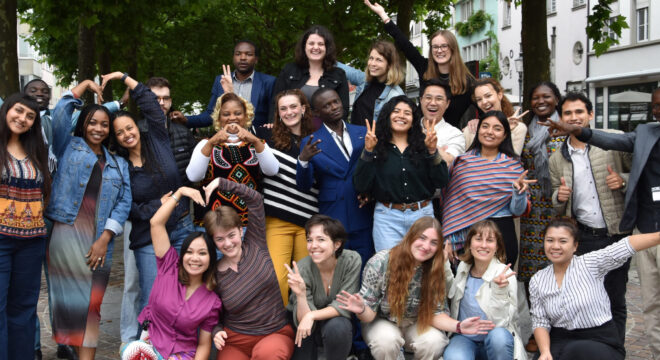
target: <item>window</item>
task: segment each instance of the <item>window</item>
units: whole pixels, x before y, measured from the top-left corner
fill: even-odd
[[[557,12],[556,7],[556,0],[546,0],[546,13],[549,14],[554,14]]]
[[[637,41],[645,41],[649,39],[648,18],[648,6],[643,8],[637,9],[636,13],[637,25]]]
[[[502,22],[503,24],[503,28],[511,26],[511,3],[504,0],[503,5],[504,6],[503,13],[503,18]]]
[[[573,6],[574,8],[577,7],[581,6],[586,4],[586,0],[573,0]]]
[[[473,0],[466,0],[461,6],[461,21],[464,22],[468,21],[469,17],[473,14]]]
[[[608,30],[608,36],[613,39],[615,40],[619,38],[618,37],[616,33],[609,27],[609,23],[616,21],[616,17],[611,17],[608,21],[607,32]],[[615,45],[614,43],[613,46]]]
[[[481,60],[488,57],[491,45],[491,40],[487,39],[485,40],[462,48],[462,56],[464,61],[468,61]]]
[[[25,38],[21,37],[19,37],[18,46],[19,44],[19,49],[18,56],[21,58],[36,58],[37,54],[35,49],[33,47]]]

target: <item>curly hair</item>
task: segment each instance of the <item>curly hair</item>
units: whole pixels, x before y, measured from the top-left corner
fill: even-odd
[[[247,119],[244,126],[246,129],[250,127],[254,118],[254,108],[252,104],[248,101],[239,96],[234,93],[224,93],[217,99],[211,118],[213,119],[213,123],[215,131],[219,131],[222,127],[219,121],[220,119],[221,109],[224,104],[229,102],[234,101],[238,102],[242,107],[245,115]]]
[[[480,78],[475,81],[473,85],[472,92],[472,101],[476,104],[475,96],[475,92],[478,87],[490,85],[494,91],[498,94],[502,94],[502,98],[500,102],[501,111],[508,117],[513,115],[514,111],[513,106],[504,93],[503,88],[499,82],[493,78]],[[478,110],[482,113],[481,109]]]
[[[421,264],[423,273],[422,277],[421,296],[419,303],[417,326],[418,333],[425,332],[431,325],[434,314],[438,304],[444,303],[445,289],[444,257],[443,250],[443,240],[440,222],[433,217],[427,216],[419,219],[415,222],[399,244],[390,250],[389,261],[387,271],[388,277],[387,297],[391,307],[391,315],[397,318],[398,324],[402,322],[408,297],[409,284],[414,274],[417,265],[411,250],[412,245],[427,229],[432,228],[436,230],[439,243],[438,248],[434,256]]]
[[[557,86],[552,82],[548,81],[543,81],[536,84],[529,90],[528,94],[528,98],[531,100],[535,90],[542,86],[545,86],[549,88],[553,93],[556,98],[556,111],[560,113],[561,112],[561,108],[559,105],[562,98],[561,93]]]
[[[462,59],[456,38],[449,30],[438,30],[429,37],[429,45],[431,45],[432,40],[438,36],[442,36],[447,42],[451,51],[451,56],[449,66],[450,71],[449,76],[449,84],[453,95],[458,95],[463,94],[471,90],[471,82],[475,79],[464,63]],[[433,57],[433,51],[431,46],[429,46],[428,61],[427,71],[423,75],[423,80],[428,80],[440,77],[440,73]]]
[[[396,106],[400,103],[404,103],[410,106],[413,114],[412,125],[408,132],[408,145],[411,150],[411,156],[412,160],[415,164],[423,158],[427,152],[426,147],[424,142],[425,138],[421,125],[421,112],[414,102],[405,95],[401,95],[393,98],[384,105],[379,115],[376,125],[376,135],[378,142],[375,147],[376,159],[382,162],[386,160],[390,143],[392,139],[391,122],[390,116]]]
[[[273,103],[276,105],[276,111],[273,118],[272,139],[275,148],[285,151],[291,149],[291,147],[295,145],[292,139],[293,135],[291,131],[281,120],[278,107],[280,99],[286,96],[296,96],[304,110],[301,120],[301,132],[300,137],[301,139],[307,136],[313,132],[311,107],[306,97],[302,91],[298,89],[292,89],[288,90],[285,90],[277,94]]]
[[[313,25],[301,36],[295,47],[294,56],[295,62],[299,67],[304,69],[309,67],[309,59],[308,59],[305,51],[306,43],[310,35],[315,34],[323,38],[326,51],[322,66],[325,71],[332,69],[336,64],[336,47],[333,35],[326,27],[319,25]]]

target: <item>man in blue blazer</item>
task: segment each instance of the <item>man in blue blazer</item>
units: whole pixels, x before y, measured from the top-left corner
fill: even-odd
[[[258,60],[258,49],[255,44],[248,40],[241,40],[235,45],[233,57],[234,72],[232,72],[232,81],[235,93],[251,102],[255,109],[255,116],[252,124],[255,128],[273,121],[267,118],[272,94],[272,89],[275,82],[275,77],[254,70]],[[211,115],[214,109],[217,100],[224,92],[221,83],[222,75],[218,75],[215,79],[212,89],[212,95],[206,110],[200,114],[187,116],[187,121],[183,120],[189,128],[205,127],[212,124],[212,120]]]
[[[634,153],[625,198],[624,212],[620,224],[620,231],[630,231],[635,230],[642,233],[660,232],[660,87],[653,92],[651,104],[653,115],[657,122],[638,125],[633,132],[621,134],[612,133],[556,123],[547,124],[553,128],[564,131],[576,136],[579,140],[607,150],[613,150]],[[657,246],[640,252],[636,255],[641,286],[644,318],[646,334],[650,339],[651,352],[658,360],[660,355],[660,250]]]
[[[313,113],[323,121],[323,125],[311,135],[303,139],[297,165],[296,181],[299,189],[308,190],[315,181],[319,189],[319,213],[335,218],[340,221],[348,232],[348,240],[345,247],[357,251],[362,258],[363,266],[374,253],[372,234],[373,206],[362,206],[354,187],[352,180],[356,165],[364,147],[365,127],[348,124],[343,120],[344,113],[342,103],[336,91],[328,88],[321,88],[312,95],[311,104]]]

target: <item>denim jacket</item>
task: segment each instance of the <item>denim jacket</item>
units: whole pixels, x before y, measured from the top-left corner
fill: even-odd
[[[337,66],[345,71],[347,79],[351,84],[356,85],[356,89],[354,98],[356,101],[368,84],[366,81],[366,74],[362,71],[345,64],[338,62]],[[384,89],[375,102],[373,119],[378,119],[379,114],[384,104],[393,98],[400,95],[404,95],[403,90],[397,85],[386,85]]]
[[[94,166],[98,159],[96,155],[82,138],[72,136],[71,129],[72,114],[75,107],[82,106],[82,101],[73,97],[71,92],[66,92],[54,110],[52,127],[53,135],[53,151],[58,159],[58,168],[53,182],[51,199],[46,210],[46,216],[52,220],[71,225],[78,215],[86,187]],[[116,235],[121,234],[130,210],[132,198],[131,192],[128,166],[125,160],[120,157],[110,154],[107,149],[103,147],[106,163],[102,173],[102,183],[97,206],[96,231],[96,239],[100,236],[105,229],[112,231]]]

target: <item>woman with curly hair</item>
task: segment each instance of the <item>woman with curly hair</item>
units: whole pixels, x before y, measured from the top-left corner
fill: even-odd
[[[373,121],[372,125],[367,121],[367,133],[365,137],[365,146],[357,165],[353,179],[356,191],[361,194],[367,194],[377,202],[374,212],[373,238],[376,251],[389,249],[396,245],[416,220],[423,216],[433,216],[433,207],[431,200],[437,189],[444,187],[448,180],[448,169],[436,148],[437,142],[433,121],[425,123],[427,135],[423,133],[418,109],[412,100],[402,95],[394,98],[385,105],[377,122]]]
[[[444,331],[455,332],[459,334],[485,334],[495,326],[491,321],[472,317],[459,321],[449,317],[445,303],[446,272],[441,228],[438,220],[432,217],[422,217],[415,222],[401,242],[390,250],[382,250],[369,260],[364,269],[362,287],[359,293],[351,294],[345,291],[337,295],[337,301],[341,302],[340,308],[353,312],[363,324],[363,334],[373,356],[378,359],[391,360],[397,359],[403,345],[415,354],[415,359],[437,359],[442,353],[449,341]]]
[[[254,114],[254,107],[247,101],[234,93],[228,92],[218,98],[212,117],[214,122],[216,134],[209,139],[201,140],[194,149],[191,159],[186,171],[189,180],[193,182],[201,181],[204,186],[217,177],[222,177],[238,183],[244,184],[256,190],[260,189],[262,183],[263,175],[272,176],[278,173],[279,163],[266,143],[249,131]],[[209,210],[214,210],[223,205],[231,206],[239,213],[243,226],[247,225],[247,207],[244,201],[235,194],[219,191],[215,191],[207,203],[205,209],[195,209],[195,221],[197,225],[203,225],[203,215]]]
[[[318,189],[314,188],[308,191],[299,190],[296,184],[296,164],[300,149],[301,139],[312,133],[311,109],[303,92],[297,88],[283,91],[276,95],[277,112],[273,120],[272,130],[266,127],[257,127],[257,136],[265,140],[280,164],[279,171],[274,175],[265,177],[263,183],[264,204],[266,213],[266,235],[268,247],[275,269],[285,306],[288,301],[288,290],[286,264],[290,266],[292,261],[298,261],[308,255],[307,248],[307,240],[304,227],[307,220],[315,214],[319,212],[317,199]]]
[[[348,114],[350,105],[348,83],[344,70],[337,67],[336,54],[336,47],[333,35],[325,26],[314,25],[304,32],[295,46],[294,62],[286,65],[279,74],[273,87],[273,94],[279,94],[282,90],[295,89],[301,89],[310,103],[311,98],[315,91],[321,88],[330,88],[337,92],[341,100],[344,110],[344,119]],[[273,101],[270,106],[269,116],[270,120],[276,115],[276,105]],[[321,126],[320,121],[315,125],[315,129]]]

